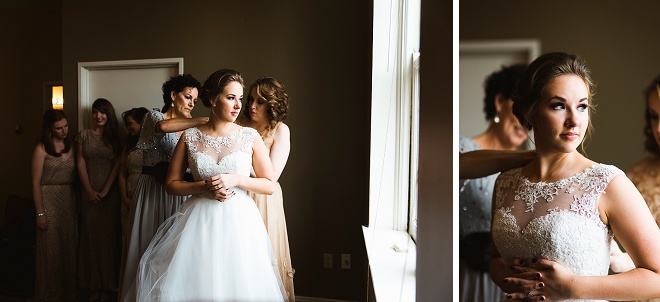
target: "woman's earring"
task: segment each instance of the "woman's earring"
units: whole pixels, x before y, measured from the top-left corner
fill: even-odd
[[[500,121],[500,120],[499,116],[496,115],[493,120],[494,122],[495,123],[499,123]]]
[[[172,101],[171,106],[172,107],[174,107],[174,103]]]

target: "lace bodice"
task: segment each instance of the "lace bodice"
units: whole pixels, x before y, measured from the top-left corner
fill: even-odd
[[[157,133],[155,129],[157,122],[166,119],[164,114],[156,110],[152,110],[145,116],[140,133],[140,137],[136,147],[143,150],[143,165],[152,166],[160,162],[169,162],[180,136],[176,133]]]
[[[504,259],[521,258],[529,264],[532,258],[543,258],[558,262],[577,275],[608,275],[610,246],[612,238],[611,229],[600,220],[598,208],[598,201],[609,183],[614,177],[624,173],[619,169],[610,165],[599,164],[573,176],[553,182],[531,182],[521,174],[522,167],[502,173],[495,184],[495,208],[492,231],[494,243]]]
[[[183,133],[188,153],[188,161],[192,175],[196,181],[206,179],[219,174],[228,173],[238,174],[249,176],[252,164],[252,146],[255,135],[258,135],[255,129],[245,127],[241,127],[241,129],[226,137],[220,137],[214,138],[201,132],[198,128],[190,128]]]

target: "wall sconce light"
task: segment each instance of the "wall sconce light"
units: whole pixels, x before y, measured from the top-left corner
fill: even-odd
[[[52,86],[52,108],[55,109],[63,110],[63,104],[64,106],[63,99],[63,86]]]

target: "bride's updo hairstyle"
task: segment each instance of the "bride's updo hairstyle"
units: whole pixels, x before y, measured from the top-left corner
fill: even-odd
[[[591,78],[590,71],[583,60],[578,56],[560,52],[551,52],[538,57],[528,66],[520,77],[513,95],[513,106],[512,110],[514,114],[518,119],[522,126],[531,131],[533,127],[533,118],[538,110],[538,103],[546,88],[558,77],[562,75],[575,75],[581,78],[587,87],[588,91],[589,110],[590,116],[593,116],[595,106],[592,101],[595,93],[595,86]],[[585,135],[585,140],[593,131],[593,127],[590,118]]]
[[[212,103],[216,102],[226,86],[230,83],[235,81],[240,83],[243,88],[244,86],[243,79],[239,72],[231,69],[222,69],[215,72],[207,78],[202,87],[199,97],[202,101],[205,107],[209,108],[212,107]]]

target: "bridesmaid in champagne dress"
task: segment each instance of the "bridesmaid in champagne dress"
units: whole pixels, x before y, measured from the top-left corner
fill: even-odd
[[[62,110],[49,109],[44,115],[40,141],[35,148],[32,159],[32,188],[35,205],[37,229],[36,238],[36,279],[34,301],[77,301],[77,253],[78,241],[77,208],[74,184],[76,180],[76,170],[74,150],[71,146],[71,141],[68,136],[68,124],[67,119]]]
[[[118,124],[114,108],[108,100],[100,98],[95,101],[92,106],[93,128],[80,131],[76,138],[78,171],[83,189],[80,205],[80,247],[79,286],[83,289],[90,292],[89,300],[109,301],[112,293],[118,288],[121,243],[120,232],[120,197],[115,185],[119,168],[119,159],[121,152],[121,145],[118,133]]]
[[[268,77],[263,77],[256,80],[251,86],[244,111],[237,123],[241,125],[253,128],[258,131],[270,153],[270,157],[275,174],[275,181],[278,180],[287,162],[290,150],[290,134],[288,126],[283,123],[287,116],[289,98],[284,86],[274,78]],[[281,278],[287,293],[289,301],[295,301],[293,279],[295,271],[292,267],[283,202],[283,196],[280,184],[276,182],[276,191],[271,195],[249,192],[250,196],[254,199],[260,211],[268,232],[273,250],[278,263]]]
[[[646,98],[645,126],[644,133],[646,138],[645,145],[645,149],[649,154],[631,167],[626,173],[627,175],[642,195],[655,219],[656,223],[660,226],[660,121],[660,75],[653,80],[653,82],[643,91]],[[660,302],[660,297],[642,301],[649,302]]]

